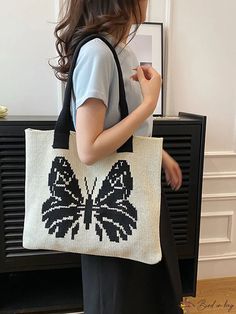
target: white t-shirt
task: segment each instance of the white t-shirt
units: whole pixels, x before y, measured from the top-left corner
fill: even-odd
[[[107,107],[104,125],[104,129],[110,128],[120,121],[119,102],[119,81],[117,67],[112,53],[108,46],[103,41],[97,38],[88,42],[81,48],[73,75],[73,93],[71,101],[71,112],[74,125],[75,127],[76,115],[76,110],[79,106],[83,105],[86,100],[90,98],[97,98],[103,101]],[[139,83],[132,80],[129,78],[136,72],[132,70],[138,66],[138,60],[130,47],[120,43],[116,48],[122,71],[129,113],[131,112],[141,104],[143,98]],[[151,115],[140,127],[133,135],[152,136],[153,118]],[[112,43],[113,39],[110,35],[106,38]]]

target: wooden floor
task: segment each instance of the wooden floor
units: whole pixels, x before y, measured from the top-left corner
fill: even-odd
[[[184,297],[185,313],[188,314],[196,313],[219,314],[236,313],[236,277],[226,277],[228,278],[223,278],[207,280],[199,280],[197,283],[197,292],[195,298],[191,297]]]

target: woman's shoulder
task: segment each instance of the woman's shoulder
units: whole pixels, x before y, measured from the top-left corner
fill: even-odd
[[[81,47],[81,49],[77,58],[76,64],[73,76],[77,75],[79,71],[80,72],[93,74],[98,71],[100,73],[105,71],[113,74],[116,65],[114,57],[109,47],[99,38],[96,38],[89,41]]]
[[[97,59],[100,59],[108,61],[111,60],[111,61],[115,61],[111,50],[107,45],[107,44],[100,39],[98,38],[94,38],[82,46],[81,51],[81,55],[86,55],[86,57],[93,57]]]

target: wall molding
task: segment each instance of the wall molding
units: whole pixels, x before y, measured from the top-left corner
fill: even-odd
[[[198,259],[199,262],[209,261],[218,260],[235,259],[236,259],[236,253],[231,253],[233,254],[221,255],[211,255],[200,257]]]
[[[236,177],[236,152],[234,151],[209,151],[205,153],[204,158],[204,169],[203,178],[206,179],[220,178],[231,179]]]
[[[227,179],[236,178],[236,171],[230,171],[228,172],[220,171],[218,172],[204,172],[203,177],[203,179]]]
[[[224,216],[231,216],[235,213],[232,211],[223,211],[217,212],[219,211],[215,212],[217,211],[213,212],[203,212],[201,213],[201,217],[209,217]]]
[[[232,224],[234,212],[232,211],[222,211],[218,212],[214,211],[216,212],[202,212],[201,214],[201,218],[223,217],[228,217],[227,232],[226,231],[227,235],[226,237],[222,237],[204,238],[200,238],[199,241],[200,244],[218,243],[227,242],[232,242]]]
[[[236,193],[213,193],[211,194],[202,194],[202,199],[203,203],[205,201],[218,201],[223,200],[221,201],[228,200],[236,200]]]
[[[209,151],[204,153],[206,154],[204,155],[206,158],[217,157],[227,157],[232,158],[230,157],[236,158],[236,152],[232,151]]]
[[[164,45],[165,49],[164,58],[165,63],[164,64],[164,75],[163,86],[165,87],[163,91],[164,103],[164,110],[163,114],[166,115],[173,115],[173,113],[171,110],[171,96],[169,90],[171,90],[171,81],[170,77],[171,77],[170,73],[171,63],[171,44],[172,32],[171,34],[172,26],[173,2],[172,1],[174,0],[166,0],[165,24],[164,26],[165,36],[165,41]]]
[[[151,7],[150,2],[148,2],[146,16],[146,22],[150,22],[151,21],[150,17],[150,13]]]

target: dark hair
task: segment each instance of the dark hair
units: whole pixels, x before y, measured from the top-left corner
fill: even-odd
[[[136,26],[135,33],[138,27],[142,23],[141,10],[138,0],[66,0],[62,9],[61,10],[61,19],[58,23],[53,34],[56,36],[56,48],[59,55],[58,64],[52,67],[54,70],[57,78],[63,81],[67,80],[69,70],[73,54],[78,43],[86,35],[105,32],[113,35],[116,41],[114,46],[116,47],[127,34],[131,18],[133,19]]]

